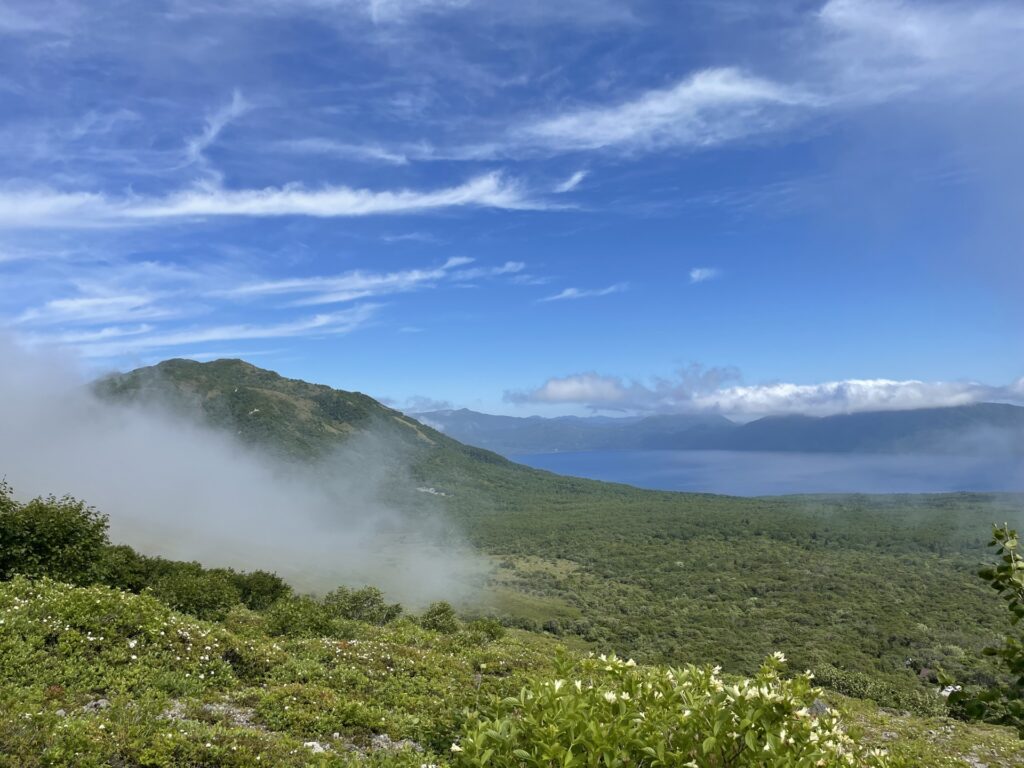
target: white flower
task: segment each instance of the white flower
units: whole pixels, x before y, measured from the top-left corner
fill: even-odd
[[[452,743],[451,748],[450,746],[450,751],[454,753],[459,753],[463,752],[463,748],[456,743]]]
[[[786,663],[786,658],[783,652],[779,651],[776,651],[772,654],[774,659],[781,663]]]
[[[574,680],[574,685],[577,691],[580,692],[582,691],[582,681],[580,680]]]
[[[552,684],[555,692],[558,692],[563,685],[565,681],[560,679],[556,679]]]
[[[634,667],[636,666],[636,662],[632,659],[628,659],[625,663],[626,668],[627,667]]]
[[[610,703],[614,703],[617,699],[616,693],[612,692],[606,692],[602,695],[606,701]]]

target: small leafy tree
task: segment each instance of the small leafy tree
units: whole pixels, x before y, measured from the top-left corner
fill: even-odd
[[[339,622],[323,604],[311,597],[303,595],[289,595],[274,602],[265,612],[268,633],[272,636],[307,637],[325,637],[339,635]]]
[[[341,586],[326,595],[323,604],[336,615],[341,618],[381,625],[387,624],[400,616],[403,610],[400,604],[389,604],[384,599],[383,593],[378,588],[369,586],[358,589],[352,589]]]
[[[138,593],[151,583],[160,564],[158,559],[143,556],[127,545],[112,545],[105,549],[99,567],[99,579],[106,585],[131,592]]]
[[[0,480],[0,580],[8,580],[18,573],[33,578],[45,577],[77,584],[90,584],[98,578],[97,566],[108,543],[107,533],[108,519],[95,509],[69,496],[58,498],[54,496],[40,497],[23,504],[12,499],[10,486]]]
[[[1001,527],[993,526],[993,538],[988,545],[995,548],[998,559],[996,565],[983,568],[978,573],[1006,602],[1010,615],[1011,630],[1003,640],[1002,645],[984,648],[984,654],[998,659],[1009,674],[1009,680],[980,691],[957,690],[950,694],[949,703],[952,710],[971,719],[976,719],[1013,726],[1024,739],[1024,641],[1024,632],[1017,626],[1024,616],[1024,558],[1019,554],[1020,544],[1017,532],[1005,524]]]
[[[227,574],[213,570],[205,570],[197,563],[173,563],[150,587],[152,594],[169,606],[203,619],[222,620],[232,607],[240,603],[239,592]]]
[[[264,610],[278,600],[291,594],[291,588],[281,577],[274,573],[262,570],[258,570],[247,572],[228,571],[224,571],[239,593],[241,601],[245,606],[253,610]]]
[[[458,631],[459,623],[454,608],[448,603],[444,601],[439,601],[431,604],[421,616],[419,622],[422,627],[442,633],[453,633]]]

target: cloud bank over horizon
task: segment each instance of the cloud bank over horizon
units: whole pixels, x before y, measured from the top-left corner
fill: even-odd
[[[951,407],[987,402],[1001,402],[1024,405],[1024,377],[1005,386],[994,386],[973,382],[929,382],[913,380],[861,379],[802,384],[780,382],[748,385],[727,383],[740,377],[736,369],[708,369],[693,366],[678,372],[675,377],[657,379],[651,384],[591,372],[549,379],[534,390],[506,391],[504,401],[519,406],[581,406],[592,411],[646,414],[663,413],[716,413],[742,420],[774,415],[826,416],[847,413]]]

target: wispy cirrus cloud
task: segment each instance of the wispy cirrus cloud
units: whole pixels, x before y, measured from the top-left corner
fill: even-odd
[[[554,187],[553,191],[556,193],[566,193],[577,188],[588,175],[588,172],[582,170],[574,173],[563,182]]]
[[[978,2],[962,0],[941,3],[913,2],[906,0],[829,0],[817,14],[818,31],[823,37],[812,55],[826,66],[830,90],[847,102],[888,100],[916,92],[998,91],[1018,86],[1024,79],[1024,8],[1019,3],[1000,0]]]
[[[187,140],[185,148],[186,160],[191,163],[205,164],[204,151],[214,143],[227,125],[247,112],[252,107],[244,98],[238,89],[233,91],[231,101],[227,104],[209,115],[206,119],[203,130],[197,135]]]
[[[185,346],[216,342],[338,335],[350,333],[371,322],[381,306],[376,304],[361,304],[346,310],[319,314],[281,322],[264,324],[246,323],[183,327],[154,333],[151,327],[131,329],[119,327],[104,328],[90,335],[61,333],[53,334],[19,334],[18,339],[27,345],[60,346],[72,346],[84,358],[115,358],[138,353],[142,351],[165,350]]]
[[[348,160],[378,162],[395,165],[408,165],[411,159],[409,153],[400,148],[389,148],[379,144],[370,143],[366,144],[342,142],[330,139],[317,137],[292,139],[275,142],[273,147],[288,152],[303,155],[319,155]],[[422,159],[414,156],[412,159]]]
[[[854,379],[813,384],[777,383],[746,385],[727,383],[739,378],[739,371],[731,368],[720,369],[692,366],[669,377],[648,383],[590,372],[549,379],[534,390],[505,392],[505,401],[519,404],[580,405],[596,411],[683,413],[710,412],[745,418],[785,414],[801,414],[823,416],[843,413],[955,406],[988,401],[1024,403],[1024,379],[1002,387],[970,382],[870,379]]]
[[[384,273],[356,270],[333,276],[318,276],[251,283],[220,292],[223,297],[242,298],[309,294],[290,303],[296,306],[303,306],[350,302],[362,299],[412,291],[435,286],[442,280],[461,282],[518,273],[526,266],[521,262],[508,262],[495,266],[480,266],[468,268],[475,260],[467,257],[452,257],[437,267],[426,269],[412,269]]]
[[[385,272],[361,269],[334,275],[262,280],[211,287],[232,282],[233,271],[194,274],[157,264],[102,265],[77,273],[59,296],[28,307],[7,321],[27,344],[72,347],[87,358],[121,358],[145,351],[192,346],[194,354],[202,354],[202,344],[246,341],[260,339],[336,336],[349,333],[371,322],[384,307],[366,300],[438,288],[441,284],[464,285],[471,281],[513,278],[526,267],[522,262],[507,261],[495,264],[479,264],[469,257],[452,257],[438,266]],[[351,309],[307,315],[300,308],[344,303],[355,305]],[[226,318],[236,319],[241,314],[248,322],[225,322]],[[141,289],[133,292],[118,290],[128,285]],[[59,284],[49,290],[60,291]]]
[[[47,302],[41,306],[29,308],[12,321],[17,325],[30,324],[61,324],[74,323],[87,324],[161,318],[173,316],[175,310],[157,305],[158,297],[154,295],[140,294],[95,296],[95,295],[56,299]]]
[[[564,0],[560,3],[551,3],[544,0],[525,0],[512,4],[496,0],[217,0],[171,0],[178,13],[197,14],[260,14],[290,16],[306,15],[332,24],[364,20],[379,26],[399,26],[412,24],[425,18],[456,15],[472,16],[482,24],[522,25],[526,26],[556,22],[579,26],[631,23],[637,19],[630,4],[615,0]]]
[[[39,187],[20,189],[0,188],[0,228],[16,229],[39,228],[87,228],[150,224],[165,220],[213,217],[267,217],[300,216],[319,218],[337,218],[413,214],[457,208],[490,208],[506,210],[542,210],[554,206],[532,196],[522,184],[496,173],[488,173],[456,186],[426,191],[406,189],[380,191],[339,186],[328,186],[312,189],[296,184],[258,189],[226,189],[218,185],[203,185],[161,197],[126,196],[118,198],[95,192],[68,192]]]
[[[670,88],[650,90],[637,97],[617,104],[582,108],[552,117],[546,117],[519,127],[513,132],[513,138],[526,145],[562,152],[615,148],[630,149],[651,149],[669,146],[707,147],[772,128],[784,121],[786,109],[812,106],[818,99],[797,87],[775,82],[731,68],[714,68],[700,71],[685,77]]]
[[[707,149],[766,135],[779,135],[818,116],[836,116],[861,108],[908,98],[1006,92],[1024,83],[1024,7],[1005,0],[932,3],[903,0],[828,0],[818,11],[805,14],[796,38],[800,43],[779,56],[792,74],[782,77],[763,75],[755,67],[715,66],[679,75],[668,87],[637,87],[612,101],[584,104],[551,113],[512,116],[509,128],[497,134],[488,126],[487,139],[460,143],[406,142],[391,146],[356,141],[336,146],[340,156],[395,163],[431,161],[509,159],[582,152],[633,154],[679,149]],[[329,152],[332,143],[323,139],[293,140],[293,148]],[[460,3],[416,3],[401,6],[406,10],[464,6]]]
[[[540,302],[548,302],[568,300],[577,300],[581,299],[601,297],[623,292],[628,289],[628,283],[619,283],[600,289],[582,289],[574,287],[567,288],[558,293],[539,299]]]
[[[717,268],[703,267],[698,267],[690,270],[689,276],[691,284],[696,284],[719,278],[722,272]]]

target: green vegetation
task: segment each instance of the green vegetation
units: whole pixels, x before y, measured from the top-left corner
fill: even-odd
[[[982,654],[1006,633],[975,570],[984,542],[979,535],[994,518],[1018,522],[1024,498],[1008,495],[838,496],[749,499],[653,492],[537,472],[450,439],[362,395],[292,381],[237,361],[173,362],[103,381],[97,389],[114,400],[169,402],[272,453],[339,473],[337,448],[356,435],[373,434],[389,479],[386,502],[414,513],[424,503],[423,486],[439,490],[429,501],[445,508],[449,522],[495,565],[475,604],[436,604],[418,617],[406,617],[377,590],[343,587],[321,598],[296,594],[277,576],[153,558],[107,542],[103,517],[73,499],[40,499],[20,506],[0,492],[0,565],[5,579],[18,572],[79,586],[17,579],[4,587],[9,612],[39,602],[52,620],[101,607],[80,626],[94,637],[109,637],[118,621],[113,605],[220,633],[220,666],[197,687],[195,670],[166,664],[168,648],[137,669],[123,652],[84,662],[66,630],[33,634],[7,617],[0,628],[11,673],[2,691],[4,744],[19,744],[13,755],[38,755],[58,728],[83,765],[231,764],[227,750],[283,764],[426,764],[487,758],[543,761],[523,739],[575,761],[573,746],[523,729],[508,744],[469,749],[475,734],[521,725],[524,689],[536,695],[566,672],[553,666],[554,644],[569,648],[569,661],[582,671],[580,652],[615,650],[637,659],[643,680],[713,664],[755,680],[773,651],[785,651],[796,669],[812,669],[830,701],[851,714],[849,734],[865,747],[890,746],[897,765],[953,765],[960,755],[992,765],[1019,765],[1024,758],[1005,729],[943,720],[947,703],[938,693],[940,673],[954,677],[967,691],[1012,690],[1004,656]],[[385,733],[391,742],[409,739],[428,751],[413,756],[372,746]],[[572,710],[600,720],[585,697],[550,701],[560,715]],[[681,732],[663,745],[680,756],[698,750]],[[70,764],[65,751],[24,764]],[[767,740],[775,721],[741,731]],[[160,630],[141,614],[122,625]],[[802,702],[798,678],[778,682]],[[111,705],[98,712],[80,708],[99,696]],[[1005,706],[989,720],[1013,724]],[[306,739],[330,748],[325,754],[301,746]],[[369,642],[380,644],[369,658],[359,658]],[[695,758],[698,765],[713,765],[710,751]],[[594,675],[595,690],[610,684]],[[453,740],[465,751],[448,753]]]
[[[612,656],[561,663],[558,678],[523,688],[518,697],[492,698],[480,715],[471,716],[465,735],[456,746],[459,765],[516,764],[524,766],[683,766],[889,766],[884,750],[859,748],[843,730],[835,714],[812,712],[816,696],[809,673],[787,680],[780,677],[784,656],[778,653],[766,661],[753,679],[730,682],[720,677],[718,668],[644,668]]]
[[[98,560],[106,543],[107,520],[81,502],[69,498],[58,499],[54,497],[35,499],[26,504],[18,504],[10,496],[11,489],[4,481],[0,482],[0,579],[11,579],[16,572],[31,576],[48,574],[60,579],[78,583],[87,583],[95,578]]]
[[[495,556],[494,588],[499,595],[513,591],[566,608],[558,619],[543,601],[515,624],[621,650],[646,661],[714,663],[751,675],[772,650],[783,649],[799,667],[819,670],[823,682],[839,692],[872,697],[887,706],[927,713],[943,708],[937,693],[937,670],[946,669],[962,681],[982,684],[998,675],[998,666],[980,652],[1000,635],[1002,621],[991,611],[988,593],[973,574],[984,542],[978,535],[992,520],[1017,515],[1019,498],[982,495],[742,499],[695,495],[639,493],[623,487],[581,483],[576,492],[555,496],[539,487],[536,494],[509,494],[489,509],[467,494],[453,494],[450,503],[479,547]]]
[[[695,766],[940,765],[922,761],[932,748],[926,721],[907,715],[897,718],[858,702],[826,706],[808,674],[784,677],[779,656],[769,657],[752,679],[735,678],[708,667],[653,666],[566,651],[548,635],[507,630],[492,618],[461,622],[450,605],[437,602],[418,617],[405,617],[375,589],[340,588],[321,599],[295,595],[271,573],[247,574],[140,556],[128,548],[107,544],[103,515],[70,499],[37,499],[21,505],[0,490],[0,531],[18,530],[29,509],[55,524],[33,529],[42,538],[91,525],[100,530],[97,568],[81,572],[80,586],[51,580],[49,570],[61,572],[60,561],[32,561],[32,579],[19,574],[0,584],[0,767],[71,766],[373,766],[400,768],[422,766]],[[1004,731],[943,720],[941,727],[965,754],[983,754],[989,765],[1016,765],[1024,753]],[[217,620],[203,620],[212,603],[195,598],[211,583],[220,584]],[[130,582],[138,593],[94,582],[114,578]],[[898,727],[899,753],[885,756],[886,742]],[[46,548],[22,534],[18,546]],[[188,605],[183,612],[167,604],[172,600]]]
[[[1024,614],[1024,560],[1019,553],[1020,541],[1017,532],[1005,525],[993,528],[993,538],[989,545],[995,547],[998,561],[994,567],[984,567],[978,575],[990,585],[1005,602],[1010,613],[1009,620],[1013,628],[1003,639],[1001,645],[984,648],[984,654],[997,658],[1007,673],[1007,678],[985,688],[959,686],[950,696],[950,705],[956,711],[970,718],[1014,726],[1024,739],[1024,641],[1024,633],[1016,628]]]
[[[424,501],[416,486],[436,487],[447,495],[435,498],[474,545],[497,563],[488,590],[475,609],[481,613],[500,612],[509,626],[546,631],[573,646],[612,647],[648,663],[719,663],[731,670],[754,675],[767,654],[783,649],[798,667],[818,670],[822,681],[837,692],[872,697],[883,705],[927,714],[943,710],[945,703],[936,693],[940,668],[969,685],[989,685],[1001,678],[1000,666],[980,652],[1001,637],[1001,624],[974,573],[984,542],[981,533],[995,520],[1019,521],[1024,497],[994,494],[802,496],[753,499],[659,492],[559,476],[517,465],[489,452],[465,446],[364,396],[283,378],[240,361],[197,362],[174,360],[103,381],[98,387],[107,397],[143,402],[152,397],[171,401],[275,454],[324,461],[326,471],[336,471],[334,450],[351,436],[370,431],[386,446],[398,479],[386,489],[389,503],[415,511]]]

